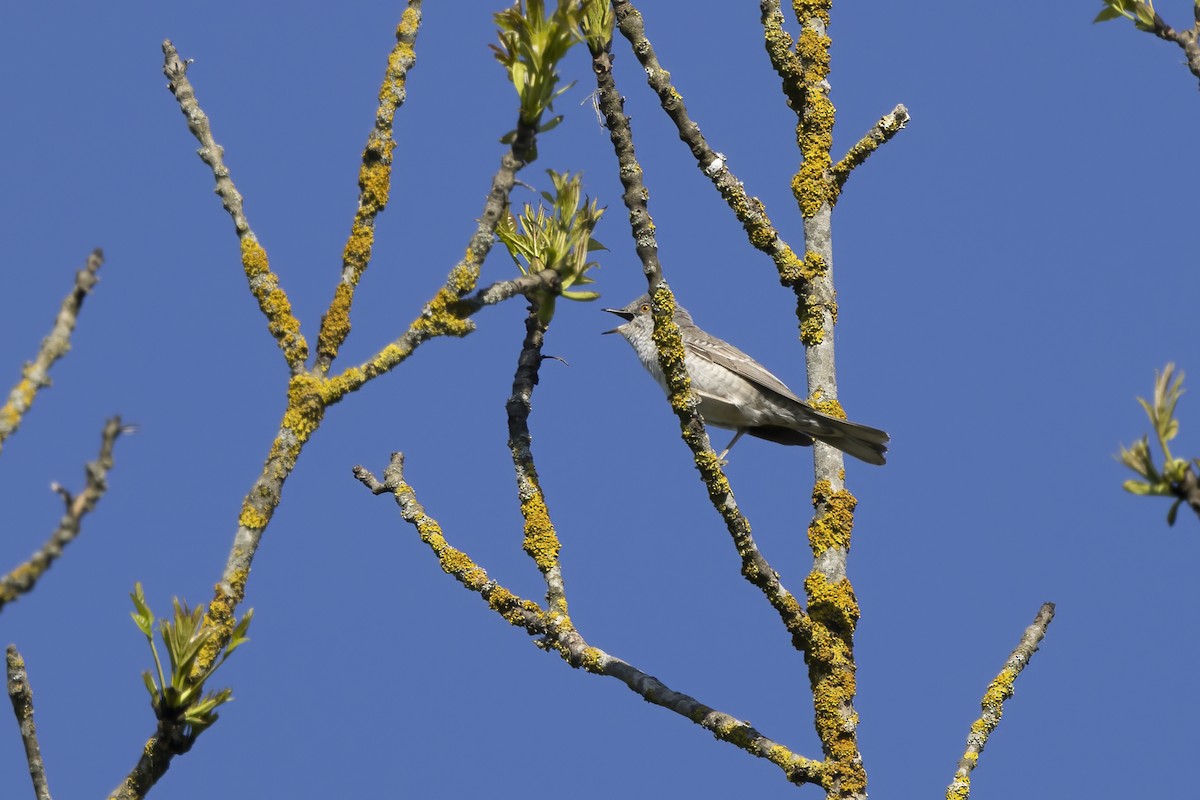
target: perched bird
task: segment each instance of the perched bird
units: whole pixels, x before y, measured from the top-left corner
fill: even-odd
[[[680,330],[685,350],[685,363],[694,391],[699,399],[699,410],[708,424],[736,432],[722,454],[722,459],[744,434],[787,445],[810,446],[815,439],[868,463],[884,465],[889,437],[884,431],[832,417],[816,410],[798,397],[781,381],[741,350],[697,327],[688,311],[677,304],[674,319]],[[624,307],[602,309],[625,319],[624,323],[607,333],[619,333],[631,344],[642,364],[664,390],[668,390],[652,337],[653,325],[650,296],[643,295]]]

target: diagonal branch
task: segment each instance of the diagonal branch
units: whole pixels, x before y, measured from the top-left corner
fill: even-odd
[[[252,293],[267,320],[268,329],[277,342],[292,373],[296,374],[303,370],[308,356],[308,345],[300,330],[300,323],[293,313],[286,293],[280,288],[277,276],[271,271],[266,252],[251,229],[243,207],[242,198],[230,176],[230,172],[223,160],[223,149],[215,140],[208,117],[201,108],[186,73],[190,62],[182,60],[170,40],[164,40],[162,47],[164,55],[164,73],[168,79],[168,87],[176,99],[192,133],[201,144],[198,154],[203,162],[209,166],[216,181],[215,193],[221,198],[223,206],[232,218],[240,244],[242,263]]]
[[[7,688],[18,724],[26,755],[26,760],[37,800],[50,800],[51,796],[38,741],[34,715],[32,691],[23,659],[14,645],[8,645],[7,650]]]
[[[618,679],[644,699],[678,714],[708,730],[717,738],[770,761],[783,770],[789,781],[798,784],[824,781],[824,764],[797,755],[785,746],[764,736],[748,723],[712,708],[687,695],[673,690],[662,682],[620,659],[590,645],[573,626],[568,616],[553,609],[543,610],[536,602],[518,597],[494,580],[465,553],[451,546],[445,539],[440,524],[426,513],[404,476],[404,456],[394,453],[381,481],[363,466],[354,467],[354,475],[374,494],[391,493],[400,509],[401,517],[416,528],[422,541],[431,548],[444,571],[453,576],[466,588],[480,595],[494,611],[511,624],[538,638],[537,646],[557,652],[572,667]]]
[[[970,777],[991,734],[999,724],[1003,711],[1004,702],[1013,696],[1015,680],[1037,651],[1054,616],[1055,604],[1047,602],[1042,605],[1032,624],[1025,630],[1020,642],[1010,655],[1003,668],[994,680],[989,684],[982,701],[982,714],[971,726],[971,731],[967,739],[967,747],[959,763],[953,780],[946,792],[947,800],[967,800],[970,794]]]
[[[44,339],[34,360],[25,364],[21,379],[11,391],[7,402],[0,410],[0,446],[18,428],[24,414],[32,404],[39,390],[50,384],[48,373],[52,365],[70,350],[70,336],[74,329],[84,299],[98,282],[97,272],[103,263],[103,252],[98,248],[90,254],[84,268],[76,273],[74,287],[64,300],[51,332]]]
[[[351,330],[350,313],[356,287],[370,261],[374,240],[375,219],[385,208],[390,195],[393,154],[396,143],[393,137],[395,113],[406,99],[406,77],[416,60],[414,45],[421,20],[421,0],[410,0],[396,31],[397,42],[389,57],[387,70],[379,94],[379,102],[374,125],[363,153],[359,176],[360,196],[350,235],[344,249],[341,278],[329,307],[322,319],[318,336],[316,369],[324,375]]]
[[[107,422],[103,430],[101,447],[97,460],[85,464],[86,484],[81,494],[73,495],[61,485],[53,484],[52,488],[63,497],[66,509],[57,528],[42,547],[27,561],[0,578],[0,609],[33,589],[36,583],[62,553],[63,549],[79,535],[84,517],[92,511],[107,489],[107,471],[113,467],[113,447],[119,435],[131,429],[123,427],[119,417],[114,417]]]
[[[900,103],[890,113],[882,117],[846,154],[831,170],[832,179],[839,193],[853,170],[862,164],[880,146],[890,140],[905,127],[910,118],[906,107]]]
[[[804,279],[801,260],[792,249],[780,236],[760,200],[747,194],[743,184],[730,170],[725,156],[712,150],[696,122],[690,118],[680,93],[670,80],[670,74],[659,62],[653,47],[646,36],[644,22],[640,13],[628,0],[613,0],[616,25],[631,45],[633,51],[646,74],[648,83],[658,96],[663,109],[675,124],[680,139],[687,144],[699,167],[710,180],[742,224],[751,245],[770,257],[778,270],[783,285],[792,286]]]
[[[683,438],[693,453],[696,465],[714,507],[723,518],[742,562],[742,574],[764,594],[783,620],[797,649],[806,647],[810,621],[792,594],[782,585],[778,575],[758,549],[745,516],[741,513],[717,456],[711,448],[684,363],[683,343],[673,318],[674,300],[662,276],[653,224],[646,200],[648,193],[641,177],[642,171],[634,150],[631,127],[613,77],[611,52],[606,46],[592,50],[593,68],[597,80],[599,108],[604,115],[617,160],[637,252],[653,296],[654,337],[662,369],[671,388],[670,403],[680,421]]]

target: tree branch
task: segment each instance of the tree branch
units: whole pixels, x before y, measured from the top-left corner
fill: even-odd
[[[509,437],[508,442],[516,475],[520,508],[524,522],[524,550],[534,561],[547,585],[547,606],[554,614],[567,615],[568,607],[559,556],[561,544],[551,520],[534,461],[531,446],[532,439],[528,424],[533,391],[539,380],[539,371],[543,359],[542,347],[547,326],[539,318],[537,303],[531,301],[525,323],[526,331],[514,376],[511,395],[506,403]]]
[[[1013,650],[1001,671],[989,685],[981,702],[982,714],[971,726],[971,731],[967,739],[967,747],[959,762],[954,778],[946,793],[947,800],[967,800],[970,794],[970,777],[991,734],[999,724],[1003,711],[1004,702],[1014,695],[1013,685],[1017,677],[1038,649],[1054,616],[1055,604],[1047,602],[1042,605],[1033,622],[1025,631],[1017,647]]]
[[[404,456],[394,452],[381,482],[366,467],[356,466],[352,472],[374,494],[392,493],[400,509],[401,517],[416,528],[422,541],[433,551],[444,571],[453,576],[466,588],[480,595],[494,611],[511,624],[540,639],[536,643],[539,647],[557,652],[572,667],[618,679],[644,699],[678,714],[708,730],[717,738],[777,765],[792,783],[824,782],[824,765],[796,754],[786,747],[764,736],[746,722],[712,708],[687,695],[672,690],[665,684],[624,661],[588,644],[566,615],[554,609],[544,610],[535,602],[518,597],[495,581],[465,553],[451,546],[444,537],[440,524],[426,513],[404,476]]]
[[[593,69],[597,79],[599,109],[604,115],[619,166],[619,176],[625,189],[623,199],[628,210],[633,236],[653,298],[655,340],[661,365],[671,390],[669,402],[679,419],[683,438],[693,453],[695,462],[713,505],[724,521],[742,562],[742,574],[765,595],[792,635],[795,646],[802,649],[807,641],[809,621],[793,595],[782,585],[778,575],[758,549],[747,520],[741,512],[715,452],[711,447],[684,364],[683,342],[673,320],[674,300],[663,278],[657,250],[653,221],[646,202],[648,192],[641,178],[642,171],[635,154],[630,123],[623,111],[623,99],[617,89],[612,72],[612,57],[609,47],[592,50]]]
[[[26,758],[35,793],[37,800],[52,800],[38,741],[34,715],[32,690],[29,683],[25,664],[15,645],[8,645],[7,650],[7,687],[17,721],[26,754]]]
[[[84,267],[76,273],[74,287],[64,300],[52,329],[42,342],[35,359],[24,366],[21,379],[10,392],[7,402],[0,410],[0,449],[7,437],[17,430],[25,412],[30,408],[40,388],[51,385],[48,373],[52,365],[70,350],[70,334],[74,330],[83,301],[98,282],[97,272],[103,263],[103,253],[98,247],[90,254]]]
[[[308,345],[300,330],[300,323],[293,313],[286,293],[280,288],[277,276],[271,271],[266,252],[251,229],[243,207],[242,198],[230,176],[230,172],[223,160],[223,149],[215,140],[208,117],[201,108],[186,74],[190,61],[181,60],[171,40],[164,40],[162,47],[164,55],[164,73],[168,79],[168,88],[175,97],[192,133],[201,144],[198,154],[203,162],[210,167],[216,182],[215,193],[221,198],[223,206],[232,218],[240,244],[242,263],[251,291],[268,322],[268,329],[280,348],[293,375],[302,371],[308,356]]]
[[[1189,69],[1196,78],[1200,79],[1200,6],[1195,6],[1195,13],[1198,19],[1192,29],[1180,32],[1168,25],[1156,12],[1153,16],[1154,34],[1163,40],[1172,42],[1178,45],[1184,53]]]
[[[397,42],[389,57],[387,69],[379,94],[379,103],[374,126],[363,153],[359,176],[360,196],[350,235],[344,250],[341,278],[329,307],[322,320],[318,336],[316,368],[320,374],[325,374],[351,329],[350,312],[356,288],[370,261],[374,239],[375,217],[384,210],[389,199],[391,171],[395,145],[393,124],[396,111],[402,106],[406,98],[406,77],[416,60],[414,46],[421,19],[421,0],[410,0],[396,31]]]
[[[653,47],[645,34],[644,19],[629,0],[614,0],[613,5],[617,27],[629,42],[636,57],[645,71],[648,83],[658,96],[663,109],[675,124],[679,137],[689,148],[702,172],[708,177],[745,229],[750,244],[770,257],[775,264],[782,284],[788,287],[803,279],[801,259],[779,235],[760,200],[747,194],[744,185],[729,169],[727,157],[711,149],[696,122],[690,118],[680,93],[670,80],[670,74],[659,62]]]
[[[910,118],[906,107],[900,103],[891,112],[880,119],[846,154],[832,169],[832,177],[839,193],[853,170],[860,165],[881,145],[889,141],[906,126]]]
[[[65,512],[57,528],[42,547],[27,561],[0,578],[0,609],[32,590],[39,579],[62,554],[63,549],[79,535],[84,517],[92,511],[107,489],[107,473],[113,466],[113,447],[119,435],[131,429],[123,427],[119,417],[114,417],[107,422],[102,432],[102,442],[97,460],[85,464],[86,484],[80,495],[73,495],[58,483],[52,484],[52,489],[62,496],[65,506]]]

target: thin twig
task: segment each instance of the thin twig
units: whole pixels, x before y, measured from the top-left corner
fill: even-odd
[[[397,367],[413,354],[419,346],[433,338],[441,336],[464,337],[476,329],[470,317],[486,306],[492,305],[551,286],[559,277],[551,270],[541,270],[492,284],[466,297],[458,298],[447,288],[443,288],[422,310],[420,315],[403,334],[362,364],[348,368],[325,384],[330,402],[335,402],[347,393],[357,390],[369,381]],[[477,266],[473,268],[464,261],[453,267],[451,274],[469,275],[472,284],[478,276]],[[482,236],[478,234],[472,237],[472,243]]]
[[[113,447],[119,435],[130,429],[123,427],[119,417],[114,417],[107,422],[102,432],[102,442],[97,460],[85,464],[86,485],[78,495],[73,495],[58,483],[51,486],[64,500],[65,510],[57,528],[42,547],[27,561],[0,578],[0,609],[33,589],[36,583],[62,553],[63,549],[81,533],[83,518],[92,511],[107,489],[107,473],[113,466]]]
[[[805,648],[810,622],[793,595],[782,584],[778,575],[759,550],[752,536],[749,523],[741,512],[715,452],[711,448],[684,363],[683,346],[678,327],[673,320],[674,300],[662,277],[652,219],[646,202],[647,190],[641,178],[642,171],[634,150],[631,127],[612,73],[612,57],[608,48],[592,52],[599,108],[604,115],[618,162],[620,178],[625,189],[623,199],[628,210],[637,252],[653,296],[654,336],[662,368],[670,387],[670,404],[679,418],[683,437],[691,450],[713,506],[721,514],[742,562],[742,574],[763,592],[784,622],[798,648]]]
[[[293,375],[303,370],[308,356],[308,345],[300,330],[300,323],[293,313],[286,293],[280,288],[277,276],[271,271],[266,252],[253,232],[244,211],[242,197],[231,179],[229,169],[223,161],[223,149],[215,140],[209,119],[199,104],[194,90],[186,74],[190,62],[181,58],[170,40],[164,40],[162,47],[164,58],[163,72],[168,79],[168,88],[175,97],[192,133],[202,146],[197,152],[203,162],[210,167],[216,182],[215,192],[232,219],[241,245],[241,256],[249,287],[268,323],[268,329],[277,342]]]
[[[25,664],[15,645],[8,645],[7,650],[7,688],[18,724],[26,755],[26,759],[36,798],[40,800],[52,800],[38,741],[35,722],[32,689],[29,683]]]
[[[32,404],[39,389],[50,385],[48,374],[52,365],[70,350],[70,334],[74,330],[83,301],[98,282],[97,272],[103,263],[103,253],[98,247],[90,254],[84,267],[76,273],[74,287],[64,300],[51,331],[43,340],[35,359],[24,366],[21,379],[10,392],[7,402],[0,410],[0,446],[19,426],[24,414]]]
[[[773,763],[795,784],[824,783],[823,763],[799,756],[783,745],[764,736],[748,723],[712,708],[687,695],[675,691],[662,682],[620,659],[590,645],[572,625],[568,616],[553,609],[546,611],[534,602],[517,596],[489,577],[486,570],[446,541],[439,523],[425,512],[404,476],[404,456],[394,453],[381,481],[363,466],[354,467],[354,475],[374,494],[392,493],[400,509],[401,517],[416,528],[422,541],[430,547],[443,569],[468,589],[480,595],[494,611],[511,624],[538,638],[537,646],[557,652],[572,667],[615,678],[646,700],[669,710],[705,728],[717,738]]]
[[[832,169],[832,177],[839,193],[854,169],[862,164],[880,146],[890,140],[906,126],[910,119],[907,108],[900,103],[890,113],[883,116],[846,154]]]
[[[393,137],[395,115],[406,99],[406,79],[416,60],[414,45],[421,20],[421,0],[411,0],[397,28],[396,35],[397,42],[389,57],[387,69],[379,94],[379,102],[374,125],[363,153],[359,176],[360,196],[350,235],[344,249],[341,278],[328,309],[323,317],[318,335],[316,369],[321,374],[325,374],[351,329],[350,316],[355,290],[370,261],[374,241],[375,219],[385,208],[390,195],[393,154],[396,143]]]
[[[1038,649],[1054,616],[1055,604],[1047,602],[1042,605],[1033,622],[1025,631],[1017,647],[1013,650],[999,674],[989,685],[981,702],[982,714],[971,726],[966,749],[959,761],[955,776],[946,793],[947,800],[967,800],[970,794],[970,777],[991,734],[999,724],[1003,711],[1004,702],[1013,696],[1015,680]]]
[[[653,46],[646,35],[644,22],[638,10],[627,0],[613,0],[616,25],[631,45],[634,53],[645,72],[649,84],[659,97],[661,106],[676,126],[679,137],[689,148],[702,172],[708,177],[745,229],[750,244],[772,258],[784,286],[792,286],[803,279],[802,261],[778,233],[759,198],[748,195],[743,184],[729,168],[728,158],[711,148],[696,122],[689,116],[681,94],[671,82],[669,73],[659,62]]]

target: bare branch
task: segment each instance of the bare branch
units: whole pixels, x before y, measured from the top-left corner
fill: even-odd
[[[34,715],[32,689],[29,683],[25,664],[15,645],[8,645],[7,650],[7,687],[24,746],[29,772],[32,780],[36,799],[41,800],[52,800],[38,741]]]
[[[628,0],[614,0],[613,5],[617,27],[629,42],[636,57],[645,71],[649,85],[657,94],[663,109],[675,124],[679,137],[689,148],[702,172],[708,177],[744,227],[750,244],[770,257],[778,270],[783,285],[792,286],[803,279],[802,262],[793,250],[779,235],[760,200],[747,194],[743,184],[728,167],[728,159],[710,147],[696,122],[690,118],[680,93],[670,80],[670,74],[659,62],[653,47],[646,35],[642,17]]]
[[[612,56],[607,48],[592,50],[593,70],[596,76],[598,105],[605,118],[619,166],[619,176],[625,189],[623,199],[628,210],[637,252],[653,296],[655,339],[661,366],[671,388],[670,404],[679,418],[683,438],[694,454],[695,463],[714,507],[723,518],[742,562],[742,574],[763,592],[783,620],[797,647],[803,648],[808,636],[809,621],[793,595],[785,588],[754,542],[749,523],[739,509],[716,453],[712,450],[684,364],[684,349],[678,326],[673,322],[674,299],[662,276],[652,218],[646,202],[648,192],[641,178],[642,171],[634,150],[631,127],[612,73]]]
[[[296,325],[295,335],[278,337],[292,370],[283,420],[260,473],[244,499],[234,539],[220,580],[216,584],[202,624],[212,632],[194,663],[193,675],[210,669],[235,632],[237,607],[243,602],[252,563],[266,529],[282,497],[283,486],[297,462],[305,444],[320,425],[329,406],[406,359],[419,344],[438,335],[464,336],[474,328],[462,315],[462,298],[475,290],[481,266],[493,243],[496,225],[505,210],[516,174],[536,153],[537,123],[519,123],[511,144],[492,180],[482,215],[470,237],[464,258],[450,270],[445,284],[427,304],[407,332],[361,367],[352,367],[340,375],[327,378],[317,369],[307,371],[302,360],[308,352]],[[268,276],[265,253],[252,236],[241,210],[241,201],[219,160],[219,152],[184,74],[186,67],[167,42],[165,48],[172,87],[195,135],[202,140],[201,156],[214,170],[219,189],[242,240],[243,261],[249,275]],[[145,744],[142,757],[115,794],[123,798],[140,797],[164,774],[179,748],[161,729]],[[251,285],[263,305],[265,297],[270,309],[264,308],[269,320],[292,320],[287,300],[270,275],[268,296],[261,296],[255,286],[265,285],[252,276]],[[398,37],[410,36],[404,20],[398,28]],[[393,58],[404,53],[403,45],[392,52]],[[410,10],[420,5],[419,0],[409,0]]]
[[[113,466],[113,449],[117,437],[131,429],[123,427],[119,417],[114,417],[107,422],[102,432],[102,441],[98,458],[85,466],[86,484],[80,495],[73,495],[59,484],[53,484],[51,488],[64,499],[65,512],[57,528],[42,547],[27,561],[0,578],[0,609],[33,589],[36,583],[62,553],[63,549],[79,535],[84,517],[92,511],[107,489],[107,473]]]
[[[23,370],[21,379],[11,391],[7,402],[0,410],[0,446],[18,428],[24,414],[32,404],[39,389],[50,385],[48,373],[52,365],[70,350],[70,336],[74,329],[84,299],[98,282],[97,272],[103,263],[103,252],[98,248],[90,254],[84,268],[76,273],[74,287],[64,300],[51,332],[44,339],[34,361],[27,363]]]
[[[520,507],[524,522],[524,550],[534,561],[547,584],[547,606],[554,614],[567,615],[568,609],[559,556],[561,545],[550,516],[533,458],[528,420],[533,391],[539,380],[539,372],[542,361],[542,347],[547,326],[539,319],[537,302],[531,302],[525,322],[526,331],[514,376],[511,395],[506,404],[509,435],[508,442],[516,475]]]
[[[1004,702],[1013,696],[1015,680],[1038,649],[1054,616],[1055,604],[1047,602],[1042,605],[1033,622],[1024,632],[1020,642],[1012,652],[999,674],[989,685],[981,702],[982,714],[971,726],[966,749],[958,764],[954,779],[947,789],[946,800],[967,800],[970,794],[970,777],[991,734],[999,724],[1003,711]]]
[[[832,177],[839,191],[855,168],[863,163],[881,145],[889,141],[906,126],[910,119],[907,109],[903,104],[896,106],[890,113],[884,116],[847,153],[832,169]]]
[[[1184,31],[1177,31],[1167,24],[1156,12],[1153,16],[1154,34],[1164,40],[1173,42],[1179,46],[1183,52],[1187,61],[1189,69],[1193,75],[1200,79],[1200,5],[1196,5],[1195,13],[1198,18],[1192,29]]]
[[[445,572],[452,575],[466,588],[479,594],[493,610],[510,623],[540,638],[536,643],[539,647],[557,652],[569,665],[596,674],[614,677],[646,700],[676,713],[707,729],[717,738],[776,764],[792,783],[823,783],[825,776],[823,763],[799,756],[783,745],[764,736],[748,723],[712,708],[689,696],[673,690],[665,684],[624,661],[588,644],[566,615],[554,609],[544,610],[537,603],[517,596],[489,577],[486,570],[477,564],[465,553],[451,546],[444,537],[440,524],[425,512],[404,476],[404,456],[394,452],[381,481],[362,465],[354,467],[354,475],[374,494],[392,493],[399,507],[402,518],[416,528],[422,541],[431,548]]]
[[[201,108],[186,73],[190,62],[182,60],[170,40],[165,40],[162,45],[164,56],[164,73],[168,79],[168,87],[177,100],[191,132],[201,144],[198,155],[212,170],[216,183],[215,193],[221,198],[223,206],[232,218],[240,244],[242,263],[252,292],[267,320],[268,329],[277,342],[293,375],[303,369],[308,356],[308,345],[300,330],[300,323],[293,313],[286,293],[280,288],[277,276],[271,271],[266,252],[251,229],[243,208],[242,197],[231,179],[229,170],[223,160],[223,149],[215,140],[208,117]]]
[[[385,209],[389,198],[393,153],[396,143],[393,136],[395,114],[406,98],[406,77],[416,60],[414,45],[421,20],[421,0],[410,0],[396,31],[397,42],[389,57],[387,70],[379,94],[379,103],[374,126],[363,154],[359,175],[359,200],[350,235],[344,250],[341,278],[327,312],[323,316],[318,337],[316,369],[324,375],[351,329],[350,312],[356,287],[370,261],[374,240],[375,217]]]

